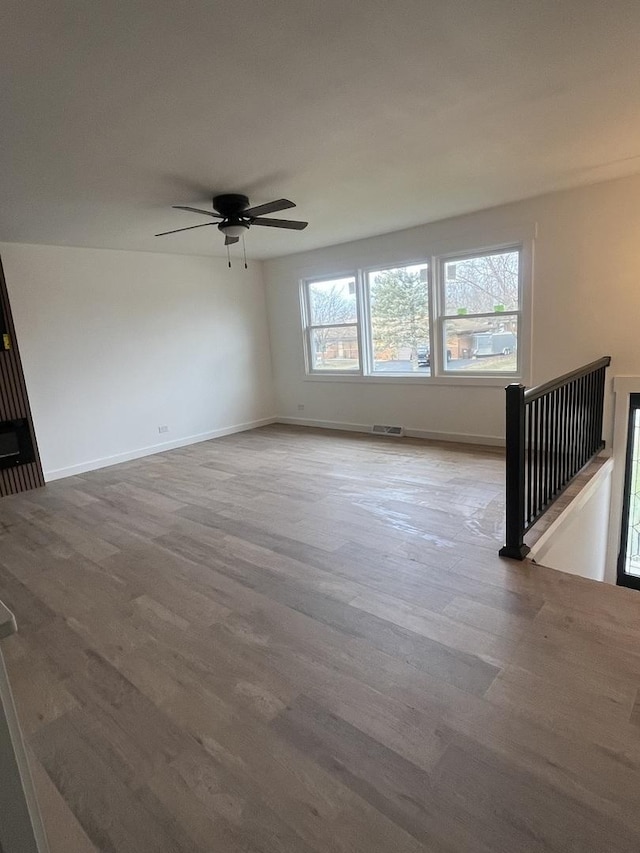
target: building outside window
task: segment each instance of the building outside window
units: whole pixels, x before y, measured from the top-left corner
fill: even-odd
[[[436,378],[449,376],[514,378],[522,373],[522,360],[518,345],[523,321],[522,250],[517,246],[469,254],[448,255],[399,266],[369,270],[359,269],[340,277],[302,281],[302,309],[306,351],[306,367],[308,375],[352,375],[365,377]]]
[[[448,358],[442,364],[443,372],[453,372],[514,374],[518,372],[518,335],[521,318],[521,301],[520,250],[511,250],[450,258],[441,261],[441,335],[446,345]]]

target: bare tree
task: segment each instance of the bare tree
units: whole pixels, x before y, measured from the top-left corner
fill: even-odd
[[[329,289],[311,285],[310,288],[312,319],[313,325],[324,325],[345,323],[354,319],[354,302],[345,296],[343,288],[333,285]]]
[[[519,254],[514,251],[451,262],[445,266],[446,313],[454,314],[460,309],[465,309],[469,314],[494,312],[497,305],[503,306],[506,312],[517,309],[519,284]]]
[[[336,285],[330,287],[310,285],[311,321],[313,326],[324,326],[324,328],[314,328],[314,336],[315,350],[320,362],[324,364],[328,347],[330,341],[335,341],[338,329],[331,328],[332,323],[336,325],[353,322],[355,329],[355,301],[345,296],[343,287]]]

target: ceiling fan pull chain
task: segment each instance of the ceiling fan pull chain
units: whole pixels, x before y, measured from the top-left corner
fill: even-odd
[[[228,264],[229,269],[231,269],[230,252],[228,243],[226,247],[227,248]]]
[[[244,259],[244,268],[247,269],[246,247],[244,233],[242,236],[243,249]]]

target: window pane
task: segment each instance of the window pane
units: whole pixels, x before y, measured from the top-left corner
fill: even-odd
[[[633,414],[633,419],[628,441],[631,445],[630,469],[627,473],[629,493],[625,496],[628,501],[628,518],[627,531],[623,531],[623,543],[626,545],[625,552],[624,572],[635,577],[640,577],[640,409],[634,409]],[[624,543],[625,533],[626,535],[626,543]]]
[[[503,253],[446,261],[443,266],[445,301],[445,314],[456,315],[511,311],[519,309],[519,251],[511,251]]]
[[[310,325],[324,325],[356,322],[357,318],[355,278],[345,278],[309,283]]]
[[[311,352],[312,370],[358,370],[360,366],[357,335],[357,325],[333,328],[313,329],[311,333]]]
[[[445,321],[446,354],[447,358],[446,369],[454,371],[498,373],[517,372],[517,352],[518,316],[506,314],[488,318],[476,318],[449,320]]]
[[[404,373],[413,372],[430,376],[429,300],[427,266],[423,264],[393,269],[374,271],[368,274],[371,321],[371,334],[373,350],[373,368],[375,373]]]

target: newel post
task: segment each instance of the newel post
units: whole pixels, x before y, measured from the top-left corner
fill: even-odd
[[[524,531],[525,497],[525,385],[514,383],[506,387],[506,542],[499,552],[500,556],[523,560],[530,549],[523,541]]]

